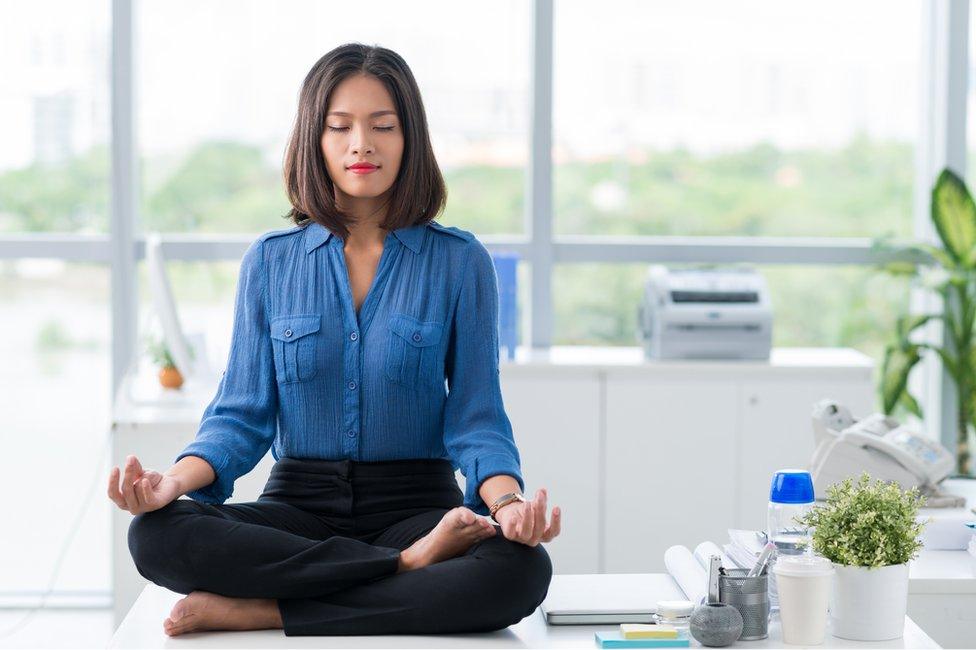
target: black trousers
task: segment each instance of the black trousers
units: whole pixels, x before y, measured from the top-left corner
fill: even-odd
[[[462,504],[463,498],[448,460],[431,459],[366,462],[282,458],[277,461],[262,493],[256,502],[214,505],[181,498],[158,510],[135,516],[128,530],[128,546],[140,575],[179,594],[202,590],[232,597],[277,599],[285,635],[427,634],[490,631],[504,628],[531,614],[546,596],[552,573],[551,560],[541,544],[533,547],[505,539],[497,525],[495,536],[474,545],[463,555],[416,570],[397,574],[399,552],[430,531],[448,510]]]

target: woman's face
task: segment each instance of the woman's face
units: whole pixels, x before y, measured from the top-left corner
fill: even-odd
[[[348,197],[367,199],[379,197],[391,189],[398,173],[404,146],[404,138],[400,121],[395,111],[392,98],[382,83],[373,76],[355,75],[345,79],[336,86],[330,98],[321,145],[328,173],[336,188],[336,200],[341,204]],[[351,168],[358,163],[369,163],[376,168],[363,170]]]

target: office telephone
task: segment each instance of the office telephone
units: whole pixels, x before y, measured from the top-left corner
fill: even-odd
[[[956,463],[953,455],[940,444],[892,418],[879,413],[856,420],[845,406],[828,399],[816,403],[812,415],[814,434],[816,446],[811,464],[815,495],[819,499],[825,498],[828,487],[849,477],[857,478],[864,470],[874,479],[897,482],[904,490],[916,487],[926,496],[928,507],[962,507],[965,503],[964,498],[939,491],[938,484],[952,473]]]

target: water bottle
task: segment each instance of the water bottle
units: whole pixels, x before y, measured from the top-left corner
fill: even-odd
[[[795,555],[811,552],[810,545],[811,540],[809,530],[805,525],[797,523],[796,519],[810,512],[814,504],[814,492],[812,478],[809,472],[802,470],[787,469],[776,472],[772,480],[767,518],[767,529],[769,540],[775,544],[777,555]]]

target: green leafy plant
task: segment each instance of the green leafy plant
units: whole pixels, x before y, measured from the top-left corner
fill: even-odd
[[[162,339],[157,337],[147,337],[145,340],[146,350],[150,358],[154,364],[161,368],[172,368],[177,367],[168,347]],[[192,346],[188,346],[187,351],[191,360],[195,359],[195,352]]]
[[[803,517],[797,518],[797,522],[814,529],[812,536],[813,550],[835,563],[848,566],[879,567],[904,563],[914,558],[922,546],[919,535],[926,522],[917,521],[918,508],[925,502],[916,488],[903,492],[896,482],[873,482],[865,471],[855,485],[852,477],[829,488],[825,504],[816,506]]]
[[[976,205],[964,182],[948,168],[939,175],[931,195],[931,218],[943,246],[920,244],[890,250],[906,260],[887,264],[886,270],[894,274],[911,276],[941,297],[943,306],[941,313],[902,316],[898,318],[893,342],[886,347],[879,387],[884,411],[888,415],[900,406],[921,418],[923,410],[907,388],[909,373],[928,351],[937,355],[954,384],[957,397],[956,422],[957,434],[956,451],[957,471],[963,475],[971,473],[970,429],[976,426],[976,339],[973,332],[976,321]],[[912,334],[931,321],[941,321],[945,333],[943,345],[914,341]]]
[[[147,345],[147,351],[154,364],[161,368],[170,368],[175,367],[175,363],[167,346],[160,340],[152,340]]]

